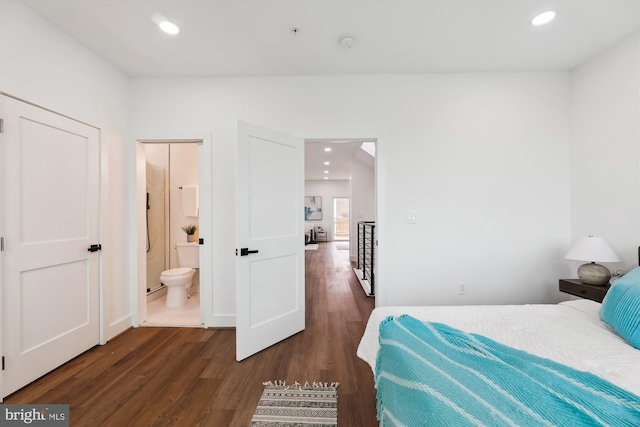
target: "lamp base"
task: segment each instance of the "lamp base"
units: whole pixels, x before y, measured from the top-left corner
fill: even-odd
[[[592,262],[592,263],[583,264],[577,269],[578,277],[582,282],[586,284],[597,285],[606,285],[609,281],[611,277],[610,271],[605,267],[601,265]]]

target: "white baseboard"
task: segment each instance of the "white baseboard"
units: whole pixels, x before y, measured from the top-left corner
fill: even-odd
[[[364,291],[367,296],[374,296],[372,295],[371,294],[371,288],[370,284],[367,280],[363,278],[363,274],[362,270],[355,268],[354,267],[354,271]]]
[[[212,315],[207,321],[205,327],[211,327],[216,328],[214,327],[227,328],[236,328],[236,315]]]
[[[127,315],[115,321],[110,324],[107,331],[105,331],[105,336],[103,340],[100,344],[105,344],[109,340],[122,333],[128,329],[132,327],[132,315]]]

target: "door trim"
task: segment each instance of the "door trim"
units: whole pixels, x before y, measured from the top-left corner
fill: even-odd
[[[100,131],[100,128],[94,125],[78,119],[74,117],[64,114],[40,105],[2,91],[0,91],[0,94],[13,99],[24,103],[38,108],[49,112],[68,119],[75,121],[96,129]]]

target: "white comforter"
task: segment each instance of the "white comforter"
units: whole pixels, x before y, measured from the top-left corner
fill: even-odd
[[[425,321],[444,323],[463,331],[480,334],[506,345],[558,362],[579,370],[591,372],[635,394],[640,395],[640,351],[629,345],[599,318],[600,304],[589,300],[575,300],[557,304],[485,306],[435,306],[381,307],[375,309],[372,313],[356,354],[368,363],[374,372],[378,348],[379,323],[388,316],[407,314]]]

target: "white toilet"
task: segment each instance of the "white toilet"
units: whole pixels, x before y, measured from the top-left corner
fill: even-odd
[[[163,271],[160,276],[160,281],[167,287],[166,308],[175,308],[186,304],[188,297],[188,291],[192,284],[192,280],[197,268],[199,267],[199,246],[198,242],[190,242],[186,243],[176,243],[178,263],[178,268],[175,268]]]

